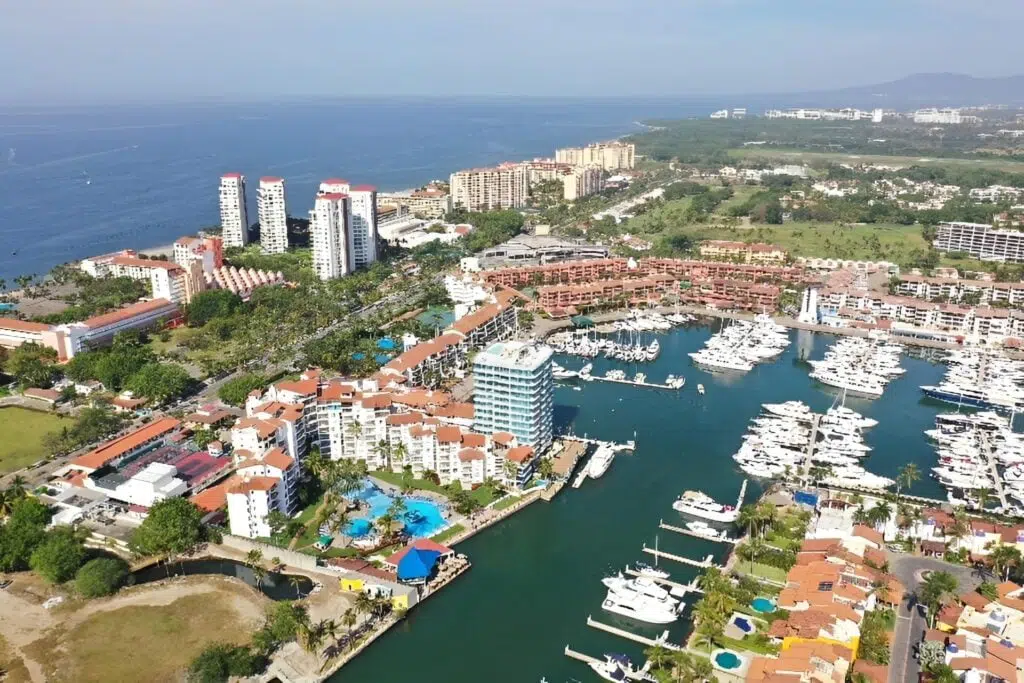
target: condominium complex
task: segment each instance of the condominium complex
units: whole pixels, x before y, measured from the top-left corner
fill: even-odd
[[[328,280],[341,277],[351,272],[349,257],[349,224],[351,220],[351,200],[347,194],[334,191],[324,191],[325,186],[332,190],[332,183],[326,182],[321,185],[321,193],[316,197],[314,207],[310,213],[310,235],[311,239],[314,271],[321,280]]]
[[[514,341],[496,343],[477,354],[474,360],[474,428],[485,434],[504,432],[514,434],[520,443],[530,446],[542,454],[552,443],[553,403],[552,353],[550,346]]]
[[[221,228],[225,246],[232,247],[245,246],[248,242],[248,222],[245,187],[245,177],[238,173],[228,173],[221,176],[219,192]]]
[[[597,143],[578,148],[566,148],[556,150],[555,161],[576,166],[597,166],[607,171],[628,170],[635,168],[635,145],[631,143],[625,143],[617,141]]]
[[[80,269],[93,277],[125,277],[145,282],[149,285],[151,297],[166,299],[177,304],[190,302],[195,294],[205,289],[202,260],[190,260],[184,265],[157,259],[142,258],[133,249],[84,259],[80,263]]]
[[[184,236],[176,240],[173,246],[173,252],[172,260],[179,265],[187,269],[194,261],[200,261],[203,273],[210,273],[223,266],[223,238],[215,236],[202,236],[198,237]]]
[[[760,243],[747,243],[731,241],[709,240],[702,243],[699,248],[700,257],[716,260],[729,260],[740,261],[744,263],[777,264],[783,264],[787,257],[787,252],[781,247],[777,245]]]
[[[945,222],[939,224],[934,245],[937,250],[944,252],[960,252],[981,260],[1011,263],[1024,263],[1024,231],[995,229],[992,225],[963,222]]]
[[[573,201],[586,196],[600,192],[604,188],[603,173],[602,169],[596,166],[581,167],[577,166],[559,176],[563,186],[563,199],[567,201]]]
[[[377,208],[387,205],[407,208],[409,212],[420,218],[429,219],[442,218],[452,210],[452,197],[448,192],[428,185],[425,189],[402,193],[382,193],[377,195]]]
[[[349,248],[349,267],[351,271],[367,267],[377,260],[378,230],[377,218],[376,199],[377,192],[375,187],[368,185],[357,185],[350,188],[347,193],[350,199],[351,220],[349,225],[350,229]]]
[[[520,208],[525,205],[529,196],[529,171],[525,164],[503,164],[496,167],[465,170],[453,173],[450,178],[451,193],[453,206],[470,211],[486,211],[500,209]]]
[[[288,248],[288,236],[286,202],[284,180],[279,177],[261,177],[257,197],[258,217],[260,228],[260,243],[263,251],[270,254],[285,253]]]

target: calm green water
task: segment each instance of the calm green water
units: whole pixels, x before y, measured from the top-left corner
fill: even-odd
[[[406,622],[389,633],[330,680],[357,683],[415,680],[419,683],[499,683],[589,681],[599,680],[586,666],[561,654],[565,645],[597,657],[606,652],[623,652],[639,660],[641,646],[586,626],[586,616],[655,636],[659,627],[646,627],[601,611],[602,577],[638,559],[652,559],[641,552],[641,544],[654,545],[659,519],[679,520],[670,503],[686,488],[701,489],[720,500],[734,500],[743,478],[731,458],[748,424],[763,403],[799,399],[823,412],[835,397],[813,381],[798,357],[820,358],[834,337],[795,331],[793,344],[778,360],[739,377],[716,376],[693,368],[686,353],[700,347],[712,331],[704,326],[658,335],[663,351],[657,362],[634,368],[615,361],[595,360],[595,374],[612,367],[647,373],[651,381],[661,381],[669,374],[684,374],[688,386],[679,393],[593,382],[574,392],[571,384],[556,389],[556,419],[562,427],[570,423],[575,433],[622,441],[637,436],[637,454],[618,456],[604,477],[565,491],[551,503],[540,502],[458,547],[474,562],[471,572],[412,612]],[[849,406],[880,421],[866,436],[874,450],[865,467],[892,477],[905,462],[916,461],[925,474],[933,464],[935,454],[923,435],[943,405],[922,402],[918,386],[940,378],[943,366],[904,356],[905,375],[890,384],[883,397],[875,401],[847,400]],[[661,549],[697,559],[711,553],[720,560],[726,551],[718,544],[664,532],[658,537]],[[913,488],[919,495],[944,496],[934,480],[925,478]],[[667,562],[675,580],[688,581],[697,574],[694,568]],[[683,638],[689,627],[682,619],[670,631],[673,640]],[[747,500],[759,495],[760,489],[752,480]],[[695,393],[698,382],[708,389],[703,398]],[[576,368],[583,363],[562,358],[563,364]]]

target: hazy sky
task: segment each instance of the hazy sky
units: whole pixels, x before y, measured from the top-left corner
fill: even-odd
[[[922,71],[952,71],[981,76],[1009,75],[1024,70],[1024,43],[1018,35],[1024,22],[1024,0],[359,0],[0,0],[0,103],[167,100],[215,96],[247,99],[309,94],[481,94],[600,95],[781,92],[875,83]]]

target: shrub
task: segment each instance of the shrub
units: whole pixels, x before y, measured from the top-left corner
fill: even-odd
[[[81,595],[91,598],[109,595],[117,591],[124,582],[128,574],[128,564],[119,558],[108,558],[104,557],[91,560],[80,568],[75,577],[75,587]]]
[[[82,542],[75,537],[73,528],[62,526],[47,532],[43,540],[31,555],[29,563],[32,569],[52,583],[62,583],[72,578],[85,560],[86,552]]]

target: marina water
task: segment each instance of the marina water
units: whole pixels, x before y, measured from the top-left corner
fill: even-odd
[[[658,530],[658,521],[680,522],[670,503],[685,489],[701,489],[722,502],[735,502],[743,477],[731,457],[741,444],[741,437],[763,403],[799,399],[823,413],[837,396],[808,377],[809,368],[800,358],[820,358],[836,337],[792,330],[793,343],[776,361],[758,366],[744,376],[712,375],[691,366],[687,353],[699,349],[720,322],[657,334],[663,350],[654,363],[632,364],[594,358],[594,374],[621,367],[630,376],[641,370],[655,383],[672,374],[686,376],[687,386],[676,392],[596,382],[560,385],[556,390],[556,421],[561,429],[602,439],[624,441],[636,437],[636,454],[619,454],[603,478],[586,481],[578,491],[567,487],[552,503],[539,502],[457,547],[472,559],[473,570],[411,612],[408,618],[335,675],[331,681],[401,680],[411,676],[424,683],[534,683],[544,677],[551,683],[598,680],[592,670],[562,655],[564,646],[599,657],[605,652],[622,652],[641,662],[642,646],[586,626],[586,616],[655,638],[663,628],[634,623],[601,610],[602,578],[637,560],[653,561],[640,550],[643,543],[680,555],[700,560],[711,552],[719,562],[728,552],[724,545]],[[901,361],[907,372],[889,384],[880,400],[847,399],[846,405],[880,422],[864,434],[873,451],[862,463],[870,471],[893,478],[907,461],[917,463],[923,475],[911,491],[919,495],[945,498],[942,488],[926,475],[935,464],[935,451],[922,432],[934,425],[934,416],[953,407],[923,399],[918,387],[941,378],[944,366],[904,354]],[[688,582],[699,570],[663,559],[674,580]],[[671,639],[678,643],[690,630],[687,615],[670,628]],[[583,364],[583,359],[559,357],[559,363],[575,370]],[[748,503],[762,492],[752,480],[747,495]],[[697,395],[696,384],[705,384],[706,395]],[[690,593],[685,600],[690,606],[698,597]]]

